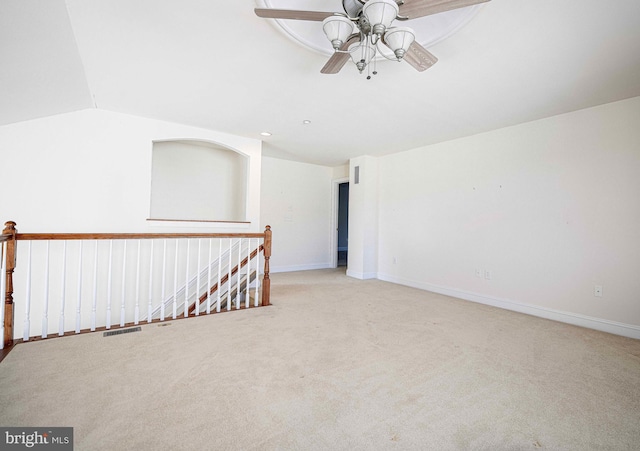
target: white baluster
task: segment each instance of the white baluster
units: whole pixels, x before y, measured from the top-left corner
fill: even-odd
[[[136,272],[136,292],[134,312],[134,323],[136,326],[139,322],[139,309],[140,287],[140,255],[141,241],[139,238],[137,241],[137,249]]]
[[[236,305],[236,309],[240,308],[240,295],[241,273],[242,250],[242,243],[244,239],[240,238],[238,248],[238,262],[236,275],[237,279],[236,286],[236,299],[235,301]]]
[[[164,322],[165,316],[165,293],[166,271],[166,253],[167,241],[165,238],[163,241],[163,257],[162,262],[163,260],[162,273],[162,285],[161,289],[160,320]]]
[[[120,321],[120,327],[124,327],[125,323],[125,310],[126,288],[126,266],[127,242],[128,241],[124,240],[123,251],[122,274],[122,279],[121,277],[122,283],[121,298]]]
[[[96,327],[97,300],[97,285],[98,263],[98,240],[95,240],[94,253],[93,283],[93,297],[91,319],[91,331],[95,331]]]
[[[110,329],[111,325],[111,316],[112,294],[112,283],[113,245],[113,240],[110,240],[109,245],[109,259],[108,272],[107,295],[107,300],[106,323],[106,330]]]
[[[187,239],[187,248],[186,263],[185,286],[184,309],[184,318],[188,317],[188,310],[189,288],[189,263],[190,257],[190,241],[191,240]]]
[[[229,247],[228,270],[228,278],[227,283],[228,287],[227,292],[227,311],[231,310],[231,292],[232,286],[231,282],[232,272],[232,252],[233,240],[231,237],[229,240]]]
[[[58,335],[63,337],[64,333],[64,311],[65,307],[66,287],[66,252],[67,242],[66,239],[63,243],[62,269],[61,284],[61,308],[59,320],[59,328]]]
[[[200,271],[201,249],[201,240],[202,239],[198,238],[198,243],[197,266],[196,283],[195,296],[195,315],[199,317],[200,303],[199,297],[200,283]]]
[[[248,240],[247,255],[246,275],[245,300],[245,306],[247,309],[250,305],[250,278],[251,270],[250,272],[251,264],[251,241],[250,237]]]
[[[44,280],[45,280],[44,289],[44,303],[43,307],[42,330],[42,338],[47,338],[48,334],[48,315],[49,293],[49,270],[50,242],[51,241],[47,240],[46,251],[46,260]]]
[[[207,300],[206,313],[210,315],[211,305],[211,292],[210,294],[211,286],[211,268],[212,260],[211,262],[212,254],[212,240],[213,239],[209,238],[209,246],[208,261],[207,259],[208,264],[207,285],[206,283],[207,295]]]
[[[26,287],[25,312],[25,319],[23,329],[23,341],[28,341],[30,334],[30,315],[31,293],[31,288],[32,266],[31,268],[32,241],[28,241],[28,246],[27,276]],[[4,279],[4,272],[0,270],[0,278]],[[4,290],[0,299],[5,299],[5,295]]]
[[[152,239],[151,242],[150,258],[149,271],[149,294],[148,292],[149,298],[148,305],[147,322],[150,323],[152,322],[153,304],[153,273],[154,251],[154,244],[155,240]]]
[[[83,242],[84,241],[80,240],[79,249],[78,275],[77,295],[76,314],[76,323],[75,332],[76,334],[80,333],[81,321],[81,307],[82,285],[82,256]]]
[[[216,311],[220,313],[221,290],[222,292],[221,281],[222,258],[222,240],[220,239],[218,243],[219,245],[218,271],[217,290]]]
[[[179,240],[176,239],[175,253],[174,270],[174,284],[173,307],[173,319],[176,319],[177,315],[177,284],[178,262],[178,258]]]
[[[259,304],[259,293],[260,277],[259,279],[261,265],[260,267],[260,239],[258,239],[257,242],[256,266],[255,289],[255,296],[254,305],[257,307]]]

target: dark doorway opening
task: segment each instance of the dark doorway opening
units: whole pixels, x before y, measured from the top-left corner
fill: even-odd
[[[347,266],[348,254],[348,223],[349,201],[349,182],[339,183],[338,208],[338,222],[337,257],[337,266]]]

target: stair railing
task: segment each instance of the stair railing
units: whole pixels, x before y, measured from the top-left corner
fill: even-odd
[[[270,305],[270,265],[272,233],[269,225],[263,233],[178,233],[158,234],[136,233],[18,233],[15,222],[8,221],[0,237],[0,276],[0,298],[4,299],[4,308],[0,309],[0,325],[1,329],[0,360],[18,342],[83,333],[220,312],[222,289],[226,290],[226,309],[232,311],[231,300],[235,300],[235,309]],[[24,291],[14,292],[15,286],[25,287]],[[246,295],[244,305],[240,305],[241,295]],[[255,302],[250,306],[250,289]],[[57,324],[57,332],[49,333]],[[264,264],[260,268],[260,253]]]
[[[253,286],[255,295],[255,302],[258,303],[258,295],[257,270],[251,273],[251,261],[256,258],[256,269],[259,264],[259,252],[263,250],[265,246],[261,245],[252,252],[250,247],[247,252],[247,257],[240,261],[242,257],[241,250],[238,259],[240,263],[228,271],[224,271],[224,276],[218,277],[218,281],[213,285],[207,284],[211,287],[199,297],[195,298],[189,309],[190,314],[198,315],[203,305],[207,306],[207,314],[210,307],[210,301],[211,296],[216,295],[217,302],[213,301],[218,313],[221,307],[221,299],[225,297],[223,293],[223,288],[226,284],[228,288],[226,294],[225,304],[224,307],[228,310],[232,309],[231,301],[235,296],[236,304],[236,309],[240,309],[239,295],[241,290],[248,292],[250,291],[252,282],[256,282]],[[250,306],[249,292],[245,300],[245,309]],[[237,292],[233,293],[233,276],[236,276],[235,288]],[[246,268],[243,275],[242,268]]]
[[[217,255],[212,252],[211,245],[208,249],[208,263],[197,274],[193,274],[188,282],[178,288],[173,294],[163,295],[164,301],[150,310],[146,318],[150,317],[164,317],[164,312],[167,308],[171,308],[174,299],[183,297],[188,298],[189,313],[198,316],[201,310],[196,307],[206,305],[206,313],[210,313],[211,308],[215,308],[219,313],[221,302],[222,290],[229,281],[229,289],[234,280],[228,273],[230,269],[233,277],[239,268],[232,266],[234,252],[244,256],[243,252],[249,253],[251,249],[250,243],[248,244],[229,238],[228,246],[223,253],[221,245]],[[250,259],[259,259],[258,250],[253,250]],[[242,261],[241,268],[248,263],[246,258]],[[258,247],[262,251],[262,244]],[[198,293],[205,293],[198,297]],[[227,311],[231,308],[228,304]],[[199,246],[198,252],[202,252]],[[256,261],[256,267],[260,262]]]

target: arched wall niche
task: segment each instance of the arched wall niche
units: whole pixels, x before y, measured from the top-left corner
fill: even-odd
[[[182,138],[153,141],[151,180],[150,219],[155,220],[237,222],[247,222],[249,170],[249,156],[242,151],[223,144],[206,140]]]

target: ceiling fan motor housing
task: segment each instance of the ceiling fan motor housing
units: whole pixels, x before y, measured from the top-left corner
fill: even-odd
[[[363,15],[361,15],[356,23],[357,26],[360,31],[365,35],[369,34],[371,31],[371,27],[370,23],[367,18]]]

